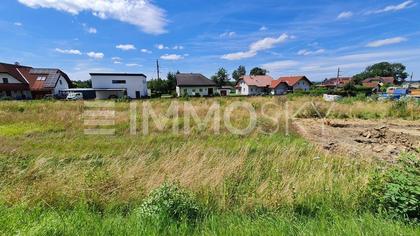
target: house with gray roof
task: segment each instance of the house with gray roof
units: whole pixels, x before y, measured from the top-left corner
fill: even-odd
[[[217,91],[217,86],[215,82],[207,78],[203,75],[198,73],[180,73],[176,75],[176,92],[178,97],[187,96],[213,96]]]

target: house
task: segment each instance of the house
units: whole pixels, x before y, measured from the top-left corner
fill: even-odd
[[[176,76],[176,92],[178,97],[187,96],[213,96],[217,91],[217,86],[215,82],[207,78],[203,75],[198,73],[177,73]]]
[[[287,93],[289,87],[287,83],[280,80],[273,80],[271,83],[270,87],[271,91],[271,95],[283,95]]]
[[[31,89],[32,97],[35,98],[44,98],[46,95],[63,96],[65,90],[70,88],[72,83],[69,77],[65,73],[58,69],[41,69],[31,68],[28,73],[26,77],[29,83]]]
[[[67,75],[62,71],[58,69],[35,68],[13,64],[0,63],[0,97],[3,96],[11,97],[17,99],[43,98],[47,95],[59,96],[72,85],[71,81]]]
[[[351,82],[353,78],[351,77],[338,77],[340,78],[335,78],[325,79],[319,86],[319,87],[330,88],[341,88],[345,86],[347,84]]]
[[[29,99],[33,97],[30,91],[29,83],[26,79],[23,74],[31,68],[24,66],[0,63],[0,97],[10,97],[16,99]]]
[[[397,80],[393,77],[375,77],[371,78],[368,78],[362,81],[362,83],[363,85],[371,83],[377,83],[383,85],[395,85],[397,84]]]
[[[289,91],[294,91],[292,92],[299,91],[309,91],[311,87],[312,83],[306,76],[291,76],[287,77],[281,77],[278,79],[282,82],[286,82],[289,87]]]
[[[241,77],[236,86],[236,93],[239,95],[258,95],[269,94],[271,91],[270,87],[272,84],[273,78],[269,76],[265,75],[266,76],[245,76]]]
[[[92,84],[92,90],[94,90],[96,94],[96,98],[98,99],[121,98],[119,97],[127,96],[134,99],[138,99],[143,98],[148,96],[148,91],[147,86],[146,75],[142,74],[132,73],[90,73]]]

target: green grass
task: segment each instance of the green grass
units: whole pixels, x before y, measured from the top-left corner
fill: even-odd
[[[80,207],[70,210],[56,210],[49,208],[34,208],[30,209],[17,207],[13,208],[0,207],[0,234],[11,235],[15,234],[24,235],[163,235],[282,235],[418,235],[420,231],[416,226],[388,220],[371,214],[351,215],[339,214],[310,217],[289,213],[260,213],[246,214],[240,213],[210,214],[200,221],[193,224],[185,222],[176,222],[146,219],[134,213],[108,212],[96,212],[84,207]]]
[[[419,235],[419,226],[406,224],[372,212],[364,206],[366,193],[370,178],[376,169],[387,164],[370,158],[354,159],[341,155],[327,153],[302,138],[291,129],[289,136],[284,133],[285,128],[283,121],[277,132],[270,134],[258,131],[244,136],[230,134],[224,127],[218,134],[196,128],[189,134],[172,134],[170,126],[161,131],[151,126],[151,135],[141,135],[141,113],[138,117],[138,135],[129,135],[128,122],[128,103],[116,103],[116,136],[92,136],[83,134],[83,102],[32,101],[28,102],[0,102],[0,234],[45,235],[115,235],[126,234],[149,235],[260,235]],[[150,192],[166,181],[176,182],[193,193],[206,210],[206,217],[195,223],[160,221],[150,221],[135,213]],[[364,117],[368,119],[386,118],[393,104],[355,101],[350,104],[338,104],[333,115],[344,114],[342,118]],[[216,100],[224,108],[234,101],[249,101],[259,112],[265,102],[283,103],[284,98],[265,97],[241,98],[189,99],[201,118],[205,117],[209,105]],[[295,97],[289,104],[292,110],[313,99],[324,107],[330,105],[312,97]],[[152,99],[151,104],[158,113],[164,113],[172,100],[166,99]],[[246,113],[240,112],[234,114],[233,121],[237,128],[247,123]],[[270,120],[259,116],[257,122],[262,131],[273,129]],[[410,104],[406,108],[409,120],[418,120],[417,107]],[[273,106],[266,114],[277,114],[284,108]],[[177,124],[182,128],[183,122],[170,117],[169,124]]]

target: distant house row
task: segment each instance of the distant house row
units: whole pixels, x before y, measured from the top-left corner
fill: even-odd
[[[312,83],[306,76],[301,76],[281,77],[275,81],[272,77],[266,75],[264,76],[243,76],[238,82],[236,86],[236,93],[239,95],[262,95],[266,94],[277,95],[281,95],[299,90],[302,91],[309,91]]]
[[[298,90],[305,91],[309,91],[312,83],[306,76],[282,77],[276,80],[269,76],[266,75],[262,76],[242,76],[235,86],[237,96],[238,95],[250,96],[255,95],[281,95]],[[211,96],[216,94],[223,96],[228,96],[233,88],[228,86],[217,87],[215,82],[207,78],[203,74],[193,73],[186,74],[184,73],[176,74],[176,79],[177,85],[176,90],[177,96]]]
[[[62,71],[58,69],[35,68],[13,64],[0,63],[0,97],[10,97],[16,99],[23,99],[42,98],[48,95],[58,95],[65,90],[70,88],[72,83],[68,76]]]
[[[365,87],[374,89],[384,85],[396,85],[397,83],[396,79],[393,77],[374,77],[372,78],[368,78],[362,81],[362,85]],[[324,80],[321,84],[320,87],[333,88],[341,88],[352,81],[354,79],[351,77],[342,77],[338,78],[333,78]]]

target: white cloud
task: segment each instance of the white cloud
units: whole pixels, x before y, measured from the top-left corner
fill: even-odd
[[[121,63],[122,59],[123,58],[117,57],[112,57],[111,60],[112,60],[114,64],[121,64],[122,62]]]
[[[234,31],[230,32],[226,32],[219,35],[219,37],[224,38],[230,38],[236,36],[236,32],[232,32]]]
[[[56,48],[55,51],[63,54],[75,55],[79,55],[83,54],[78,50],[72,49],[64,49]]]
[[[119,44],[121,45],[117,45],[116,48],[119,49],[123,50],[124,51],[135,50],[136,48],[134,45],[130,44]]]
[[[150,54],[153,52],[147,49],[141,49],[141,52],[144,53]]]
[[[99,60],[104,58],[104,54],[100,52],[88,52],[86,55],[94,59]]]
[[[166,55],[162,55],[160,58],[164,60],[180,60],[184,59],[184,57],[180,55],[174,54],[164,54]]]
[[[408,8],[412,7],[415,5],[414,1],[410,0],[409,0],[397,5],[391,5],[387,6],[382,9],[371,11],[370,11],[365,14],[376,14],[388,12],[393,12],[402,10]]]
[[[184,48],[185,47],[178,45],[176,45],[172,48],[175,50],[183,50]]]
[[[14,25],[20,27],[24,25],[20,22],[15,22]]]
[[[320,49],[313,51],[308,50],[304,49],[300,50],[299,50],[297,54],[303,56],[313,55],[317,55],[321,54],[325,52],[325,49]]]
[[[154,46],[156,47],[156,48],[160,50],[167,49],[168,49],[170,48],[162,44],[158,44]]]
[[[128,67],[141,67],[142,65],[135,63],[130,63],[125,65]]]
[[[151,0],[17,0],[21,3],[32,8],[52,8],[60,11],[64,11],[74,15],[76,15],[84,11],[92,12],[92,14],[102,19],[108,19],[106,18],[114,19],[140,27],[144,32],[152,34],[161,34],[166,32],[165,27],[167,23],[165,12],[164,10],[151,3]]]
[[[270,71],[277,71],[291,68],[296,66],[300,63],[299,62],[291,60],[286,60],[282,61],[277,61],[269,63],[263,64],[262,67]]]
[[[258,30],[261,31],[265,31],[269,29],[265,26],[263,26]]]
[[[97,29],[92,27],[91,27],[87,29],[87,32],[91,34],[96,34],[97,33]]]
[[[255,42],[250,45],[248,51],[234,53],[226,54],[221,57],[222,59],[231,60],[238,60],[242,59],[249,58],[256,56],[259,51],[262,51],[273,48],[276,45],[284,42],[290,37],[286,34],[282,34],[277,38],[265,38],[261,40]]]
[[[395,38],[391,38],[380,40],[374,41],[367,44],[366,47],[380,47],[393,44],[397,44],[402,42],[407,41],[407,39],[403,37],[393,37]]]
[[[337,17],[337,19],[344,19],[349,18],[353,16],[353,13],[351,11],[348,11],[340,13]]]

